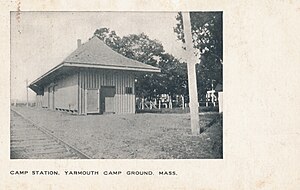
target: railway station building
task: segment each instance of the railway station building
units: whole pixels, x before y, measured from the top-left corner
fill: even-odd
[[[161,69],[133,60],[128,58],[116,52],[109,47],[97,37],[95,36],[82,45],[80,40],[77,41],[78,46],[76,50],[72,53],[62,62],[31,83],[29,86],[37,95],[37,103],[40,107],[57,110],[69,111],[81,115],[89,114],[118,113],[135,113],[135,76],[148,73],[159,73]]]

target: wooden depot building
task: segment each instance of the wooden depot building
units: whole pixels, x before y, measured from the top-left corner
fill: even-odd
[[[78,40],[78,48],[72,53],[61,63],[31,83],[29,86],[37,95],[37,105],[48,109],[70,111],[79,114],[88,114],[119,113],[135,113],[135,77],[137,74],[150,73],[155,73],[160,72],[160,69],[128,58],[114,51],[103,42],[98,37],[94,36],[87,42],[83,44]]]

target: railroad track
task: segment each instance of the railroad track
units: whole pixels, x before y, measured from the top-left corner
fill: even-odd
[[[20,113],[12,109],[11,110],[10,147],[11,159],[90,159],[90,157],[71,145],[65,142],[61,139],[52,134],[49,130],[40,126],[35,125],[31,120],[25,117]]]

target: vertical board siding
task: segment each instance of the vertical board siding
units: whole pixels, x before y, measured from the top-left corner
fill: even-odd
[[[44,88],[44,95],[42,99],[42,106],[43,108],[47,108],[48,106],[48,86],[47,86],[45,87]]]
[[[78,92],[79,94],[78,87],[78,76],[79,75],[75,74],[70,76],[66,76],[65,78],[58,80],[55,84],[53,83],[50,85],[46,85],[44,88],[44,95],[40,98],[41,100],[41,105],[43,108],[59,109],[63,109],[75,111],[78,111]],[[48,88],[51,88],[50,93],[48,92]],[[54,105],[54,107],[53,108],[49,105]],[[53,92],[54,89],[54,94]],[[54,102],[53,101],[54,98]]]
[[[135,106],[134,83],[134,75],[128,72],[124,72],[102,71],[95,71],[88,70],[84,71],[80,71],[79,76],[80,80],[79,81],[79,97],[81,104],[80,106],[81,112],[80,114],[85,114],[85,97],[84,89],[99,89],[103,86],[116,86],[116,93],[115,97],[114,106],[115,113],[135,113]],[[125,94],[125,87],[132,87],[133,91],[133,94]]]
[[[55,99],[54,97],[55,103],[54,101],[55,108],[59,109],[63,109],[75,111],[78,111],[78,75],[76,74],[69,76],[62,79],[58,81],[56,86],[55,89],[55,94],[54,92]]]
[[[38,107],[42,107],[43,103],[43,96],[41,95],[36,95],[36,106]]]
[[[68,76],[56,82],[55,86],[54,99],[54,103],[55,109],[63,109],[75,111],[78,111],[79,114],[86,114],[86,100],[85,89],[101,89],[101,86],[115,86],[116,92],[111,108],[116,113],[135,113],[135,83],[134,76],[131,72],[113,71],[105,71],[85,70],[81,70],[76,74]],[[48,102],[52,95],[49,95],[48,89],[50,86],[53,90],[53,84],[44,87],[44,95],[37,99],[41,106],[45,108],[49,108]],[[125,87],[132,87],[132,94],[125,94]]]
[[[122,95],[120,94],[116,94],[114,98],[114,107],[115,113],[119,114],[122,113],[135,113],[135,95],[129,94],[131,95],[127,94]]]

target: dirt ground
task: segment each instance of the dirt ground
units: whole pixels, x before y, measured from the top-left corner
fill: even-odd
[[[31,120],[38,125],[48,129],[51,133],[67,142],[93,158],[102,159],[196,159],[203,158],[207,159],[223,157],[222,138],[223,131],[222,126],[222,115],[209,113],[200,114],[200,125],[205,131],[198,136],[192,136],[190,128],[189,114],[159,114],[147,113],[120,115],[97,115],[79,116],[66,113],[39,108],[15,107],[13,109],[19,112]],[[212,124],[212,120],[216,121]]]

